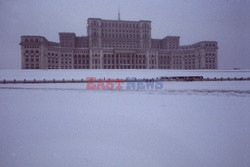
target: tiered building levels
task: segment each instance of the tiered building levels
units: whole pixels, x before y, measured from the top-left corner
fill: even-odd
[[[145,20],[135,21],[113,20],[103,20],[99,18],[89,18],[87,22],[87,36],[78,37],[75,33],[63,32],[59,33],[60,43],[48,41],[44,36],[22,36],[20,44],[21,50],[22,69],[218,69],[218,46],[216,41],[203,41],[189,45],[181,46],[179,41],[180,37],[176,36],[168,36],[162,39],[151,39],[151,21]]]

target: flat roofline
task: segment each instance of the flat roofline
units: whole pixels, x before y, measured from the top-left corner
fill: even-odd
[[[149,20],[137,20],[139,21],[131,20],[114,20],[108,19],[94,18],[88,18],[88,20],[91,19],[96,19],[104,21],[108,21],[113,22],[113,21],[120,22],[137,22],[141,21],[146,22],[152,22]]]
[[[203,42],[208,42],[219,43],[216,41],[199,41],[193,44],[205,43]]]
[[[46,38],[44,36],[36,35],[23,35],[20,37],[39,37]]]
[[[180,36],[167,36],[164,38],[180,38]]]
[[[59,36],[64,35],[71,35],[75,36],[77,35],[73,32],[59,32],[59,34],[58,32]]]

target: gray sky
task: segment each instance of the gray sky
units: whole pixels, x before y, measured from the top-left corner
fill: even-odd
[[[204,40],[216,40],[219,44],[219,69],[230,69],[237,67],[250,69],[250,0],[120,0],[121,18],[127,20],[152,20],[152,38],[162,38],[168,35],[177,35],[181,37],[180,41],[181,45],[193,43]],[[21,35],[39,35],[44,36],[51,41],[59,41],[58,32],[74,32],[79,36],[86,35],[86,25],[88,17],[96,17],[106,19],[117,19],[117,0],[19,0],[0,0],[0,68],[20,68],[21,57],[19,44]]]

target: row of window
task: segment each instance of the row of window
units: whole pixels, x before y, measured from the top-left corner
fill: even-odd
[[[62,60],[61,59],[61,64],[68,64],[66,65],[71,64],[72,64],[72,61],[70,59],[69,61],[65,60],[66,61]]]
[[[74,50],[74,53],[89,53],[89,50]]]
[[[32,55],[25,55],[25,62],[27,63],[31,63],[35,62],[38,63],[39,61],[39,57],[37,54],[36,56]]]
[[[74,55],[74,59],[78,59],[76,58],[82,59],[89,58],[89,55]]]
[[[60,69],[70,69],[74,68],[70,65],[61,65],[60,67],[59,65]],[[59,66],[48,66],[48,69],[58,69],[58,67]]]
[[[25,50],[25,52],[26,54],[31,53],[37,53],[38,55],[39,51],[40,50]]]
[[[149,66],[149,69],[157,69],[157,66]]]
[[[178,61],[174,60],[173,63],[173,65],[181,65],[182,63],[181,59],[180,61]]]
[[[116,27],[123,28],[121,27],[126,28],[139,28],[139,27],[138,23],[103,23],[103,25],[102,23],[103,27]]]
[[[195,64],[195,63],[194,59],[193,61],[189,60],[191,61],[184,61],[184,64]]]
[[[118,58],[116,59],[121,58],[146,58],[146,55],[134,54],[115,54],[117,55],[111,54],[104,54],[103,57],[106,58]],[[77,58],[89,58],[89,55],[74,55],[75,60]],[[94,58],[98,58],[101,56],[97,54],[95,54],[94,56],[93,54],[93,60]],[[72,55],[63,55],[66,57],[70,57]],[[151,55],[149,56],[153,56],[155,55]]]
[[[48,64],[58,64],[58,58],[50,57],[48,57]]]
[[[119,65],[104,65],[103,68],[106,69],[146,69],[146,66],[137,66],[123,65],[117,66]],[[93,68],[98,68],[96,67],[95,67]],[[99,69],[99,66],[98,67]]]
[[[39,58],[25,58],[25,61],[26,63],[31,62],[31,63],[34,62],[39,62]]]
[[[130,30],[126,29],[121,30],[123,29],[102,29],[102,33],[109,33],[114,32],[119,33],[117,32],[124,33],[135,33],[133,34],[138,33],[140,32],[138,30],[134,30],[128,29]],[[93,31],[97,30],[95,28],[94,27]],[[149,31],[142,31],[144,32],[148,32],[149,34]]]
[[[117,27],[122,28],[122,27],[125,28],[139,28],[139,23],[137,22],[133,23],[121,22],[102,22],[102,27],[106,27],[111,28],[109,27],[114,27],[119,28]],[[145,23],[141,25],[143,26],[141,27],[146,28],[150,28],[150,25]],[[91,23],[91,25],[96,26],[100,25],[97,23],[99,22],[94,21]]]
[[[39,48],[39,46],[34,46],[30,45],[28,46],[24,46],[24,48]]]
[[[85,47],[85,48],[89,47],[89,43],[87,42],[83,42],[85,43],[76,43],[75,46],[80,48],[81,47]]]
[[[146,59],[131,59],[133,60],[127,59],[120,59],[120,62],[117,58],[116,60],[112,59],[104,59],[103,62],[105,64],[119,64],[117,63],[124,64],[128,64],[132,63],[133,64],[146,64]],[[75,58],[74,63],[75,64],[89,64],[89,59],[85,60],[86,59],[80,60],[78,59],[77,61]],[[48,64],[58,64],[58,59],[56,58],[48,58]],[[39,58],[38,57],[36,58],[27,58],[26,57],[25,62],[39,62]],[[70,64],[72,63],[71,59],[61,59],[61,64]],[[184,64],[187,65],[196,65],[195,60],[187,60],[189,61],[184,61]],[[207,65],[211,64],[215,64],[215,60],[213,59],[208,59],[205,61]],[[182,60],[173,60],[173,65],[180,65],[182,64]],[[152,59],[150,59],[149,62],[150,65],[155,64],[156,66],[156,60]],[[92,63],[99,64],[100,62],[100,60],[98,59],[94,59],[93,58]],[[161,63],[159,64],[169,64],[170,62],[170,61],[163,60],[159,62]]]
[[[170,64],[170,61],[168,60],[161,60],[160,62],[159,60],[159,65],[162,65],[167,64],[165,65]]]
[[[139,44],[130,44],[116,43],[104,43],[103,42],[102,47],[106,47],[121,48],[139,48]]]
[[[182,66],[180,65],[173,65],[173,69],[182,69]]]
[[[205,46],[209,46],[209,47],[213,46],[214,48],[215,44],[214,43],[210,44],[212,43],[207,44],[206,42]]]
[[[129,38],[136,39],[140,37],[138,33],[137,35],[135,34],[102,34],[102,37],[109,38],[107,37],[112,38],[110,37],[115,38]],[[150,35],[146,34],[142,37],[146,38],[149,37],[149,36]],[[98,37],[98,34],[97,36],[94,32],[93,35],[94,37]]]
[[[106,69],[146,69],[146,65],[104,65],[103,68]],[[184,66],[184,68],[180,65],[173,65],[173,69],[197,69],[195,65]],[[25,64],[25,69],[39,69],[39,64],[27,64],[29,63]],[[88,65],[74,65],[74,70],[75,69],[88,69],[91,67]],[[70,65],[62,65],[61,64],[60,69],[72,69],[73,67]],[[58,69],[58,65],[53,65],[49,64],[47,68],[50,69]],[[216,68],[215,65],[207,65],[206,64],[205,69],[214,69]],[[172,69],[171,66],[167,65],[168,66],[159,66],[159,69]],[[94,65],[93,68],[96,69],[100,69],[100,65]],[[149,69],[155,69],[158,67],[156,66],[149,66]],[[197,67],[200,69],[200,66]]]
[[[205,65],[205,68],[208,69],[215,69],[216,68],[215,65],[210,65],[212,64],[208,65],[209,64]]]
[[[142,59],[131,59],[133,60],[127,59],[120,59],[120,62],[117,58],[116,60],[112,59],[113,60],[108,59],[104,59],[103,62],[105,64],[116,64],[114,63],[119,64],[119,63],[122,64],[131,64],[129,63],[136,64],[146,64],[146,59],[140,60]],[[97,63],[96,61],[95,63]]]
[[[171,69],[171,68],[169,65],[165,66],[167,65],[163,66],[160,66],[159,64],[159,69]]]
[[[205,60],[206,63],[215,63],[215,57],[206,57]]]
[[[34,64],[35,63],[29,64],[31,63],[26,63],[25,65],[25,69],[39,69],[39,64],[38,63]]]
[[[72,42],[60,42],[61,46],[64,47],[73,47],[74,46]]]
[[[196,69],[195,65],[187,65],[189,66],[185,65],[184,68],[185,69]]]
[[[149,64],[156,64],[156,60],[152,59],[150,59],[149,62]]]
[[[90,68],[89,65],[74,65],[74,69],[89,69]]]
[[[209,56],[215,56],[215,54],[213,53],[207,53],[204,55]]]
[[[181,55],[177,56],[179,55],[174,55],[173,58],[184,58],[182,57],[187,58],[195,58],[195,55],[186,55],[182,56],[184,55]]]
[[[74,64],[80,64],[78,65],[83,64],[89,64],[89,59],[85,60],[74,60]]]
[[[164,46],[164,47],[160,45],[158,45],[152,44],[152,48],[161,49],[176,49],[180,48],[177,46],[173,46],[169,47],[170,46]]]
[[[58,66],[56,65],[48,65],[48,69],[58,69]]]
[[[39,40],[37,39],[26,39],[23,41],[28,42],[39,42]]]
[[[104,56],[102,57],[107,58],[146,58],[146,56],[145,55],[131,54],[115,54],[117,55],[109,54],[104,54]]]

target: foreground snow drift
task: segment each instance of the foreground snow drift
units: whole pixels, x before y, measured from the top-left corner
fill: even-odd
[[[126,167],[153,167],[173,166],[177,167],[188,166],[197,167],[203,166],[208,167],[212,166],[229,167],[239,166],[248,167],[250,163],[249,159],[250,153],[250,122],[250,85],[248,81],[240,82],[230,81],[226,82],[165,82],[162,90],[86,90],[86,84],[55,84],[33,85],[0,85],[0,166],[6,167],[27,166],[42,167],[46,166],[65,167],[72,166],[79,167],[86,166],[95,167],[104,166],[115,167],[119,166]],[[29,75],[22,76],[20,71],[20,79]],[[44,73],[42,77],[46,77],[46,73]],[[64,77],[72,77],[66,75]]]

